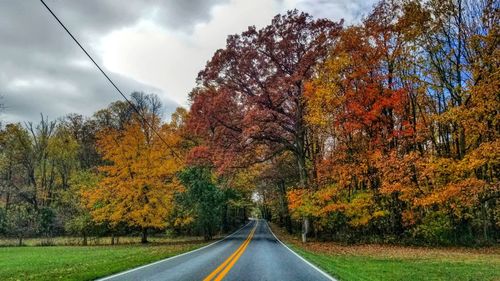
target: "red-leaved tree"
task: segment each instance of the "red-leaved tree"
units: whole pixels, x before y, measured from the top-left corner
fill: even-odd
[[[295,10],[274,18],[271,24],[261,30],[251,27],[240,35],[228,36],[226,49],[219,49],[198,76],[199,87],[192,92],[191,120],[190,125],[193,131],[202,136],[213,150],[214,162],[221,172],[236,167],[243,167],[270,159],[286,151],[292,152],[297,161],[300,186],[306,187],[308,175],[307,163],[312,154],[304,117],[306,110],[306,103],[304,99],[304,83],[314,75],[315,66],[326,58],[329,49],[341,29],[341,23],[335,23],[325,19],[314,20],[310,15]],[[308,218],[304,218],[305,233],[307,233]]]

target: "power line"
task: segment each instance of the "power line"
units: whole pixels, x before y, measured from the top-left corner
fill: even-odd
[[[41,2],[50,13],[53,17],[61,26],[73,40],[80,48],[92,62],[104,76],[117,91],[126,101],[140,117],[143,121],[159,138],[167,147],[172,153],[172,155],[178,159],[181,159],[178,155],[174,150],[163,138],[154,128],[141,113],[137,108],[123,93],[99,65],[85,49],[61,21],[44,1],[45,0],[40,0]]]

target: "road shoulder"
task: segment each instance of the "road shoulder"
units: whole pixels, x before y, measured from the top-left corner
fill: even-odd
[[[275,238],[280,243],[287,249],[304,262],[310,266],[323,275],[323,276],[332,281],[337,281],[337,279],[336,279],[322,269],[307,260],[298,253],[289,247],[284,243],[282,241],[274,232],[275,229],[280,229],[276,226],[272,227],[268,222],[267,225],[269,227],[270,231]]]

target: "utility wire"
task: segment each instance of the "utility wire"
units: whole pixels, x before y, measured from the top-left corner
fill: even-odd
[[[181,159],[178,155],[174,150],[164,139],[154,128],[149,122],[141,113],[137,108],[123,93],[99,65],[85,49],[61,21],[44,1],[45,0],[40,0],[41,2],[50,13],[53,17],[62,27],[73,40],[80,48],[93,63],[104,76],[117,91],[126,101],[140,117],[143,121],[159,138],[167,147],[171,151],[172,155],[178,159]]]

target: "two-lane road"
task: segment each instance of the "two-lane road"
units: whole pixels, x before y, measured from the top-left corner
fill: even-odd
[[[197,250],[164,260],[101,279],[110,281],[137,280],[160,281],[173,280],[178,281],[185,280],[189,281],[198,280],[236,280],[240,281],[265,280],[286,280],[291,281],[296,280],[304,281],[311,280],[318,281],[334,279],[307,262],[290,250],[274,236],[265,220],[253,220],[238,231],[222,240]]]

